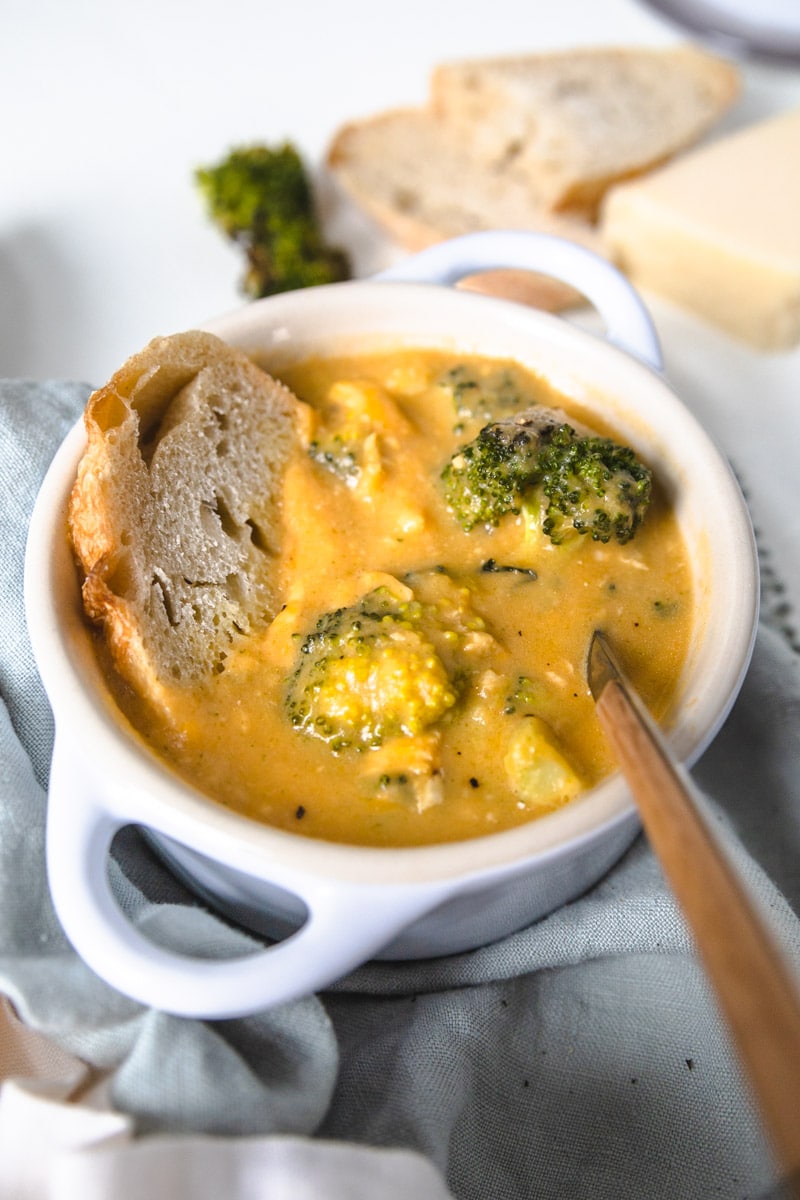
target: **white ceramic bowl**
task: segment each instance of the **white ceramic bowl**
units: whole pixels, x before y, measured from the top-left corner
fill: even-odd
[[[47,867],[54,901],[67,934],[86,961],[115,987],[149,1005],[184,1015],[222,1017],[247,1014],[320,989],[371,957],[422,958],[462,951],[505,936],[583,892],[608,870],[630,844],[640,825],[622,778],[614,776],[568,806],[516,829],[461,843],[394,850],[354,847],[314,841],[252,822],[175,780],[141,745],[118,712],[95,659],[81,610],[78,583],[65,535],[65,506],[85,440],[80,422],[57,454],[39,496],[30,529],[26,567],[26,607],[35,656],[55,714],[56,735],[50,782]],[[384,346],[428,345],[516,358],[544,373],[563,390],[601,409],[620,436],[646,455],[671,490],[697,582],[697,621],[668,736],[677,755],[690,764],[711,741],[731,707],[750,659],[757,616],[757,563],[748,513],[727,463],[661,377],[658,343],[646,311],[626,281],[604,261],[573,245],[531,233],[472,235],[430,250],[377,279],[276,296],[243,308],[208,328],[276,367],[312,353]],[[128,823],[143,827],[173,868],[213,905],[253,929],[282,939],[245,958],[212,962],[183,956],[147,941],[121,913],[107,881],[107,860],[112,837]],[[583,290],[605,320],[606,338],[577,329],[563,319],[444,285],[491,267],[522,267],[555,275]]]

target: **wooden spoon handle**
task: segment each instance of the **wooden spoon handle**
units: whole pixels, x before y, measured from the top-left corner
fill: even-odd
[[[639,807],[644,828],[692,930],[701,957],[762,1108],[763,1117],[780,1163],[795,1186],[791,1194],[800,1197],[800,992],[772,938],[753,905],[703,812],[705,804],[685,772],[673,763],[648,715],[635,703],[619,680],[611,679],[597,699],[597,713]]]

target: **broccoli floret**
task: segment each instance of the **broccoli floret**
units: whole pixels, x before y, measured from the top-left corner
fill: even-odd
[[[464,529],[468,531],[478,525],[496,526],[506,512],[519,512],[522,493],[535,470],[539,449],[539,434],[520,423],[521,417],[508,421],[500,421],[486,425],[472,441],[456,452],[442,473],[446,500]]]
[[[505,514],[540,509],[541,530],[557,545],[572,533],[587,534],[594,540],[606,543],[614,538],[623,545],[633,537],[650,502],[651,472],[629,448],[590,433],[579,433],[556,411],[540,407],[485,426],[475,438],[454,455],[442,473],[446,499],[463,528],[468,531],[479,525],[496,526]]]
[[[633,451],[606,438],[594,436],[577,436],[571,426],[565,425],[555,431],[548,445],[543,448],[539,463],[541,478],[539,486],[547,502],[542,528],[554,544],[561,543],[571,530],[590,535],[593,540],[606,543],[614,539],[622,545],[631,540],[642,520],[650,500],[651,472],[636,457]]]
[[[405,423],[391,397],[379,386],[368,380],[338,380],[328,391],[324,402],[315,411],[307,452],[312,460],[352,487],[357,487],[360,480],[372,478],[374,483],[382,472],[384,436],[403,435]]]
[[[360,448],[357,444],[347,442],[341,435],[335,434],[326,439],[316,438],[309,443],[308,452],[310,458],[338,478],[346,482],[356,482],[361,472],[361,466],[358,452]]]
[[[336,753],[351,747],[357,750],[378,747],[388,738],[418,735],[443,716],[457,702],[456,690],[439,655],[424,631],[424,608],[417,600],[400,601],[384,587],[369,592],[359,603],[324,614],[300,645],[299,662],[289,682],[286,701],[289,718],[297,730],[325,741]]]
[[[195,179],[206,204],[209,215],[225,234],[244,249],[248,266],[242,282],[242,292],[255,299],[274,293],[342,280],[349,276],[349,264],[343,251],[326,244],[318,222],[312,189],[300,155],[290,142],[276,148],[258,145],[233,149],[226,158],[215,165],[196,169]]]
[[[484,422],[492,421],[501,414],[519,410],[524,407],[523,392],[520,383],[509,369],[502,368],[481,374],[468,364],[458,364],[445,372],[437,381],[440,388],[452,396],[454,411],[458,421],[456,430],[463,428],[464,423],[476,418]]]

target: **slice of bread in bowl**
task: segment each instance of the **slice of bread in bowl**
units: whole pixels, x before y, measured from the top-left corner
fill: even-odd
[[[283,472],[295,443],[298,403],[290,391],[214,335],[193,331],[155,339],[130,359],[89,399],[84,418],[88,440],[69,503],[68,532],[83,575],[82,594],[86,614],[101,625],[114,666],[139,695],[160,707],[166,707],[169,689],[221,670],[232,642],[256,624],[273,617],[279,605],[273,562],[281,537],[280,502]]]

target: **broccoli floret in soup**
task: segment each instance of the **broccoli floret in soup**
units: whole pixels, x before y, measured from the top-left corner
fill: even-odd
[[[392,737],[417,735],[441,718],[456,702],[456,692],[442,661],[422,629],[422,606],[416,601],[397,601],[386,588],[380,588],[366,595],[359,603],[323,614],[300,645],[299,662],[289,684],[287,707],[291,721],[297,730],[325,741],[334,750],[376,748]]]
[[[445,467],[442,477],[447,501],[460,524],[467,531],[481,525],[495,527],[507,513],[523,514],[557,545],[573,533],[589,535],[594,541],[627,543],[634,535],[650,502],[651,472],[629,448],[594,434],[579,432],[555,411],[539,406],[504,420],[486,425],[470,443],[458,450]]]

